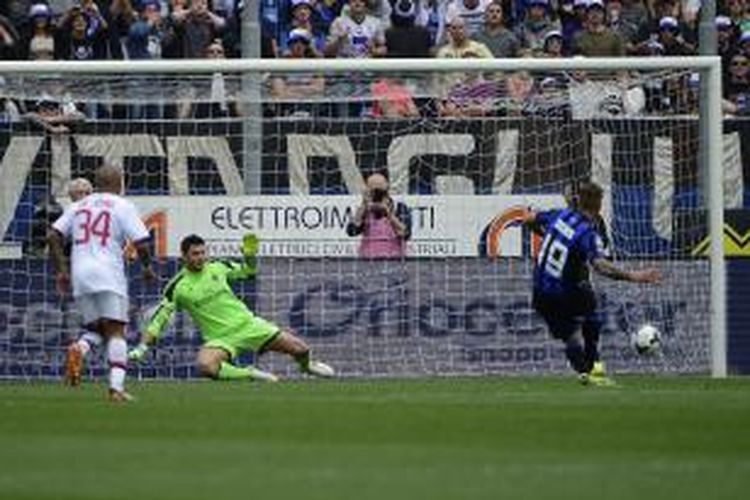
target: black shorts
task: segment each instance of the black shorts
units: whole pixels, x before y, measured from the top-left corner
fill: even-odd
[[[590,289],[580,289],[558,294],[545,294],[534,291],[533,302],[534,309],[543,317],[549,328],[551,336],[557,339],[566,340],[578,330],[583,323],[589,319],[598,322],[598,317],[595,313],[597,308],[595,293]]]

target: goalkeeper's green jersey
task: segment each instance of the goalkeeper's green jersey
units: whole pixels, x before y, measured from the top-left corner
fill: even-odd
[[[254,317],[244,302],[235,295],[229,284],[233,280],[249,277],[255,273],[254,265],[231,261],[207,261],[200,272],[193,272],[183,267],[166,286],[163,296],[157,309],[152,316],[146,328],[146,332],[158,338],[169,323],[172,316],[177,309],[187,311],[199,328],[205,341],[219,339],[237,332],[251,323]]]

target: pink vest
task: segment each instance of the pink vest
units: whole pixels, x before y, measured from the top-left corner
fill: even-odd
[[[406,248],[405,241],[397,235],[387,217],[376,218],[373,214],[367,214],[365,222],[365,227],[362,236],[359,249],[360,256],[366,258],[404,257]]]

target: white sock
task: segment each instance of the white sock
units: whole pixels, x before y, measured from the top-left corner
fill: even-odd
[[[93,332],[85,332],[80,338],[87,341],[91,348],[97,348],[101,346],[103,342],[103,338],[100,334]]]
[[[109,378],[110,388],[120,392],[124,391],[124,382],[126,373],[127,355],[127,344],[124,338],[120,337],[112,337],[108,340],[107,347],[107,352],[110,369]]]

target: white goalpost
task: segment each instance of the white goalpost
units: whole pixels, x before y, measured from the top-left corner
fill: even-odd
[[[586,179],[598,182],[605,190],[604,216],[614,257],[624,268],[659,266],[667,278],[659,288],[595,280],[603,320],[602,355],[615,372],[700,373],[727,376],[726,309],[723,214],[725,200],[742,189],[741,174],[723,165],[720,57],[671,58],[272,60],[192,60],[0,63],[0,180],[0,378],[46,378],[60,375],[64,345],[80,331],[75,305],[55,296],[41,233],[66,198],[67,181],[78,176],[89,177],[104,160],[124,168],[127,196],[132,196],[153,232],[155,250],[162,260],[162,287],[178,267],[179,240],[188,233],[203,234],[215,256],[235,256],[242,233],[255,231],[262,240],[260,269],[256,280],[238,285],[240,294],[258,314],[297,331],[345,377],[567,373],[563,353],[531,309],[531,278],[536,238],[518,225],[519,209],[563,207],[567,190]],[[393,196],[411,208],[412,233],[405,259],[359,259],[356,240],[344,234],[370,173],[387,172]],[[180,316],[145,364],[137,369],[141,376],[178,378],[195,375],[192,356],[200,339],[188,319]],[[158,300],[159,289],[140,284],[133,273],[131,338]],[[656,356],[638,356],[628,337],[645,322],[654,323],[664,335],[662,351]],[[279,358],[263,355],[261,365],[290,376],[295,369]],[[94,375],[104,368],[94,357],[88,370]],[[708,99],[698,99],[697,85],[706,85]],[[412,101],[417,112],[403,112],[404,101]]]

